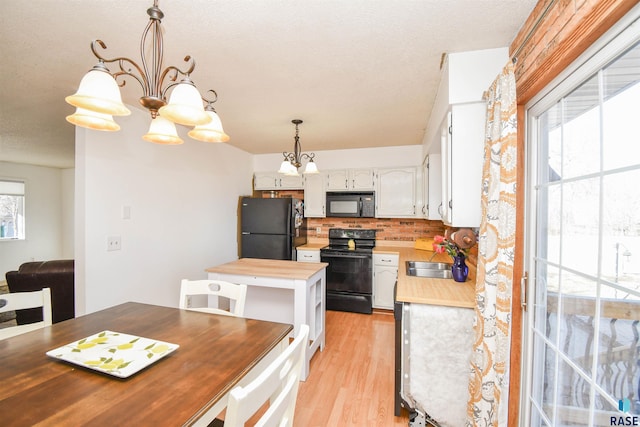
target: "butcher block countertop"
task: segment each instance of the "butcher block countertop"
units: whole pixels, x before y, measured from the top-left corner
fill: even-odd
[[[305,263],[293,261],[245,258],[241,259],[206,269],[207,273],[217,273],[249,276],[307,280],[316,273],[326,267],[328,263]]]
[[[407,276],[406,271],[406,261],[429,261],[434,252],[421,250],[406,246],[385,246],[383,242],[377,242],[376,246],[373,251],[374,254],[399,254],[398,279],[396,294],[397,301],[404,302],[436,305],[454,307],[475,308],[475,268],[470,264],[468,281],[462,283],[456,282],[452,279],[427,278]],[[432,261],[452,263],[451,258],[445,254],[436,254]]]
[[[323,241],[319,242],[313,242],[309,243],[309,242],[303,245],[295,247],[297,248],[295,249],[302,250],[319,250],[328,245],[328,241]]]

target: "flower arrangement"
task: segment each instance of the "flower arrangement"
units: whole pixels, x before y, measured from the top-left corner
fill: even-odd
[[[435,235],[434,238],[433,248],[434,252],[440,254],[445,252],[453,258],[461,255],[465,257],[468,255],[469,249],[461,249],[457,244],[441,235]]]

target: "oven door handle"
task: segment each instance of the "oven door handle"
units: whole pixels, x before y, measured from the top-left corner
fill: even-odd
[[[360,255],[354,254],[322,254],[321,252],[321,258],[349,258],[364,259],[371,258],[371,256],[366,254],[358,254]]]

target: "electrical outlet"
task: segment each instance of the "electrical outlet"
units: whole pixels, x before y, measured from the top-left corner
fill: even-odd
[[[316,227],[316,233],[319,234],[320,234],[322,230],[321,227]]]
[[[107,239],[107,251],[116,251],[121,250],[121,237],[119,236],[109,236]]]

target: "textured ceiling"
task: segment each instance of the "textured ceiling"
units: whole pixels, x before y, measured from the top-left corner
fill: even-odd
[[[197,62],[192,78],[202,93],[214,88],[220,97],[215,106],[232,145],[251,153],[272,153],[292,150],[294,129],[290,119],[301,118],[300,139],[304,151],[420,144],[439,83],[441,54],[509,46],[537,0],[279,0],[248,1],[244,0],[160,0],[159,6],[165,14],[165,65],[182,66],[182,58],[188,54]],[[63,101],[65,96],[74,93],[82,76],[97,62],[88,47],[93,39],[101,39],[107,44],[106,57],[126,56],[140,62],[139,44],[152,0],[34,0],[0,2],[0,40],[0,74],[4,83],[0,101],[0,160],[63,167],[73,166],[74,128],[64,118],[75,110]],[[122,90],[124,102],[135,107],[142,90],[132,79]],[[185,137],[186,144],[200,143]]]

